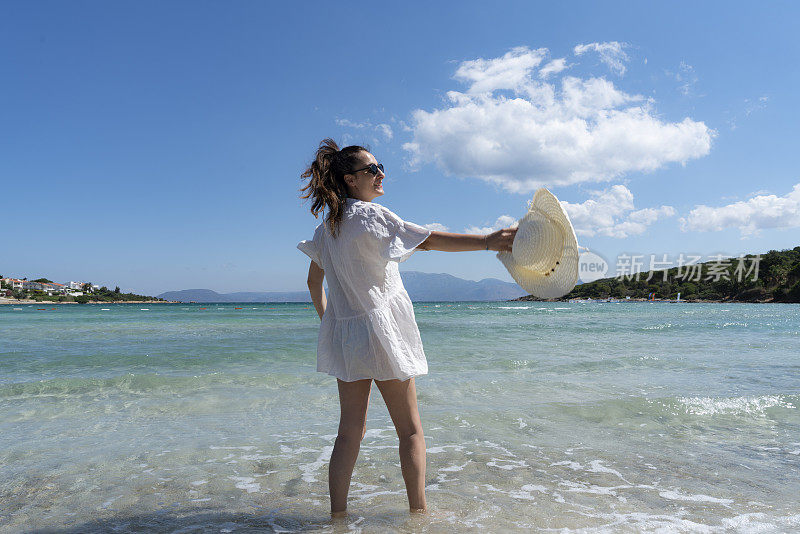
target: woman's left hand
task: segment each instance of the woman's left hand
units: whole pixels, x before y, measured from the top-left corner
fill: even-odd
[[[504,251],[511,252],[513,243],[517,230],[516,228],[504,228],[490,234],[486,237],[489,250],[501,252]]]

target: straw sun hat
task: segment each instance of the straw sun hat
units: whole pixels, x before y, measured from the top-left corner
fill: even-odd
[[[578,261],[579,257],[577,239],[570,220],[557,198],[544,187],[535,192],[526,215],[510,227],[517,229],[511,252],[498,252],[497,257],[505,266],[513,278],[520,286],[531,294],[540,298],[558,298],[570,292],[576,284],[578,277]]]

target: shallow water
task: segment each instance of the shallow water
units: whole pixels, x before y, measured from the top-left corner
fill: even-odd
[[[428,515],[409,517],[394,432],[386,409],[374,385],[365,438],[353,478],[348,519],[337,526],[328,520],[327,465],[337,426],[338,404],[335,379],[315,372],[317,316],[310,304],[103,305],[65,306],[39,311],[36,306],[0,306],[0,532],[229,532],[302,531],[424,532],[537,530],[580,531],[777,532],[800,531],[800,305],[625,303],[505,303],[416,303],[415,309],[431,373],[416,380],[426,441]]]

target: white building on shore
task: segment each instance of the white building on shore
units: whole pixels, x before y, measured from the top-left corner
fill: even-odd
[[[4,284],[8,289],[17,290],[22,290],[24,285],[24,281],[19,279],[9,278],[3,278],[2,280]]]
[[[40,282],[11,278],[1,278],[4,288],[13,291],[42,291],[49,295],[67,294],[74,296],[79,296],[85,294],[84,287],[89,284],[89,293],[99,290],[101,286],[86,282],[72,281],[63,284],[55,282]]]

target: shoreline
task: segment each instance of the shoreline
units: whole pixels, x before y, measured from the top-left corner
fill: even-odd
[[[680,301],[665,299],[630,298],[630,299],[611,297],[617,299],[612,303],[641,302],[678,303],[707,303],[730,304],[792,304],[792,302],[786,302],[771,300],[737,300],[733,299],[727,300],[681,299]],[[535,298],[521,297],[508,302],[554,302],[569,303],[571,299],[541,299]],[[607,301],[604,297],[599,299],[590,299],[596,303],[602,303]],[[580,297],[571,297],[575,299],[580,299]]]
[[[23,305],[28,304],[51,305],[75,305],[80,304],[77,302],[63,302],[43,301],[39,301],[28,299],[21,300],[0,298],[0,305]],[[141,301],[138,300],[134,301],[90,301],[85,304],[145,304],[172,304],[181,303],[178,301]]]

